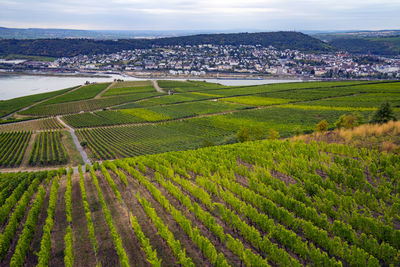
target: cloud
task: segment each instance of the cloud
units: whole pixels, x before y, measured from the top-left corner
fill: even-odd
[[[28,0],[0,0],[0,26],[13,27],[33,27],[62,28],[69,27],[85,29],[123,29],[127,30],[144,29],[160,30],[171,29],[183,29],[187,30],[196,29],[233,29],[288,30],[296,29],[301,30],[309,29],[326,30],[393,28],[400,28],[400,21],[397,17],[400,12],[400,1],[396,0],[301,0],[297,1],[293,0],[204,0],[200,1],[188,0],[91,0],[40,0],[36,1]]]

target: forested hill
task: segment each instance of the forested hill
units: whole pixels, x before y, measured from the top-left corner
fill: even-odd
[[[364,37],[344,38],[340,38],[334,39],[329,43],[338,48],[345,50],[351,53],[360,54],[365,54],[369,53],[375,55],[395,56],[400,54],[400,36],[386,36],[382,37],[374,37],[368,38]]]
[[[41,56],[62,57],[68,57],[83,54],[91,55],[92,54],[111,53],[126,50],[140,48],[148,48],[153,46],[182,45],[214,44],[223,45],[261,45],[267,47],[271,45],[278,49],[293,49],[308,52],[325,52],[335,50],[332,46],[308,35],[297,32],[263,32],[261,33],[246,33],[224,34],[204,34],[188,36],[153,39],[132,39],[110,40],[72,39],[50,39],[18,40],[12,39],[0,40],[0,55],[8,55],[12,54]]]

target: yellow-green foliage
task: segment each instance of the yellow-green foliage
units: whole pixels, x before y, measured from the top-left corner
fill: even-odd
[[[129,114],[137,117],[142,119],[146,121],[159,121],[171,119],[167,116],[166,115],[157,113],[152,111],[141,108],[137,108],[135,109],[128,109],[120,110],[121,113]]]
[[[223,101],[235,103],[251,105],[260,106],[272,105],[286,103],[288,103],[292,100],[288,99],[272,98],[257,96],[243,96],[239,97],[233,97],[221,99]]]
[[[110,88],[117,88],[134,87],[151,86],[151,81],[147,80],[143,81],[132,81],[118,82],[113,84]]]
[[[373,111],[377,109],[373,107],[338,107],[326,106],[306,105],[286,104],[284,105],[280,105],[276,107],[281,108],[293,108],[307,110],[326,110],[345,111]]]
[[[221,97],[221,95],[212,94],[200,92],[191,92],[191,94],[199,95],[203,96],[216,97]]]

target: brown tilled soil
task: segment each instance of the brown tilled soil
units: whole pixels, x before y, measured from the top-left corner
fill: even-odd
[[[103,175],[100,172],[96,173],[103,196],[106,203],[112,215],[113,222],[122,240],[124,248],[129,258],[131,264],[137,266],[151,266],[146,260],[146,256],[144,252],[141,248],[140,244],[131,226],[130,222],[129,213],[127,209],[124,204],[120,204],[114,193],[112,189]]]
[[[65,196],[67,180],[67,176],[63,176],[60,181],[56,206],[54,216],[54,223],[51,235],[51,244],[52,242],[50,257],[49,266],[64,266],[64,237],[68,224],[66,215]]]
[[[162,260],[162,266],[176,266],[176,262],[177,260],[174,256],[172,250],[168,246],[165,240],[160,237],[157,232],[157,228],[155,226],[148,217],[135,196],[137,189],[137,184],[133,185],[134,181],[128,179],[128,186],[125,186],[119,178],[114,173],[110,172],[110,174],[116,184],[118,189],[125,204],[127,208],[133,214],[131,215],[136,216],[139,223],[143,232],[147,238],[149,238],[152,248],[157,251],[158,258]]]
[[[187,210],[185,206],[178,201],[177,199],[170,195],[168,191],[156,182],[152,182],[162,193],[176,209],[180,210],[192,223],[192,228],[197,227],[200,231],[203,236],[208,238],[210,241],[216,248],[218,252],[222,252],[230,265],[233,266],[240,266],[241,262],[240,258],[237,256],[222,243],[201,221],[197,219],[195,215]],[[197,202],[191,199],[192,203]],[[190,195],[189,193],[185,195]],[[184,193],[186,192],[181,191]]]
[[[168,228],[174,235],[175,239],[179,240],[183,248],[185,248],[187,256],[191,258],[196,266],[212,266],[208,259],[204,257],[200,250],[186,234],[180,227],[179,225],[173,217],[163,209],[163,208],[153,197],[145,187],[139,184],[136,179],[128,175],[129,183],[131,183],[133,187],[137,187],[141,197],[143,197],[147,199],[155,210],[157,214],[168,227]]]
[[[87,193],[88,201],[92,215],[93,224],[94,224],[96,240],[98,241],[98,245],[97,260],[101,263],[102,267],[110,266],[119,266],[119,258],[114,246],[113,240],[110,233],[108,226],[106,222],[102,208],[97,195],[97,190],[91,179],[90,175],[85,174],[85,188]]]
[[[72,226],[73,240],[74,262],[75,266],[96,266],[96,258],[93,247],[90,240],[88,231],[86,218],[85,216],[82,198],[79,182],[79,175],[73,175],[72,178]]]
[[[20,165],[21,167],[28,166],[28,162],[30,154],[31,149],[32,150],[35,139],[36,139],[37,133],[32,133],[32,134],[27,147],[25,151],[25,153],[22,160]]]

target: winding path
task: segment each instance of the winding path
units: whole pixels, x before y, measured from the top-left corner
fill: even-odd
[[[59,116],[56,116],[57,120],[68,129],[71,134],[73,140],[77,149],[81,155],[82,158],[84,162],[84,164],[91,164],[91,162],[87,155],[87,154],[79,142],[77,137],[75,134],[75,130],[68,125],[63,121],[61,120]]]
[[[157,80],[153,80],[152,83],[153,81],[153,85],[157,92],[164,93],[166,92],[158,85],[158,84]]]

